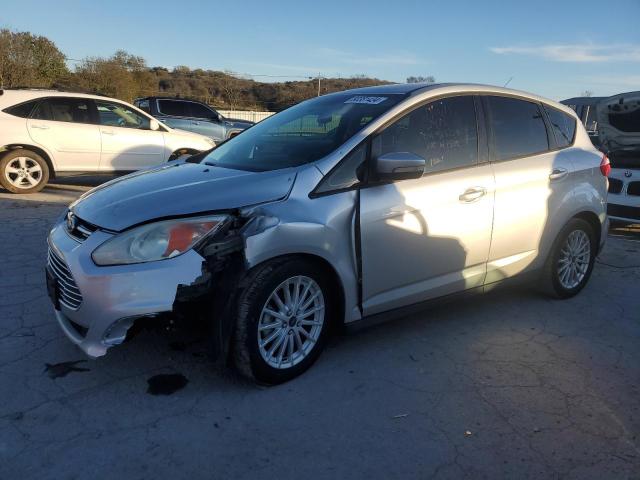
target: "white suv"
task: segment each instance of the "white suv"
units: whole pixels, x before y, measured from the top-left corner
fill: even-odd
[[[118,100],[102,96],[41,90],[18,89],[14,90],[0,90],[0,185],[12,193],[33,193],[42,189],[50,178],[59,172],[100,172],[133,171],[210,149],[216,144],[208,137],[168,127],[134,106]]]

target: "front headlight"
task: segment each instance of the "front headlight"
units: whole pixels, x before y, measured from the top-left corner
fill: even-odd
[[[100,266],[131,264],[155,261],[174,257],[187,251],[206,236],[212,234],[218,229],[226,216],[214,216],[187,218],[163,221],[141,226],[117,235],[99,246],[92,254],[93,261]]]
[[[214,140],[208,137],[205,137],[205,141],[211,145],[212,147],[216,146],[216,144]]]

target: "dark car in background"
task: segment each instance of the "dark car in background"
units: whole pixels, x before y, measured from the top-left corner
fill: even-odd
[[[640,223],[640,91],[616,94],[610,97],[578,97],[561,101],[576,112],[583,122],[595,146],[605,153],[610,158],[611,171],[609,176],[608,199],[608,215],[614,221],[620,223]]]
[[[600,148],[600,142],[597,117],[596,106],[598,102],[607,97],[576,97],[563,100],[560,103],[568,106],[575,111],[585,127],[594,145],[598,148]]]
[[[194,100],[180,98],[151,96],[136,99],[133,104],[173,128],[194,132],[209,137],[218,143],[233,137],[245,129],[253,125],[251,121],[226,118],[207,104]]]

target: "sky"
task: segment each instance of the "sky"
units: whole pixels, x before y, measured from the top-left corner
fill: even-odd
[[[119,49],[144,57],[150,66],[172,67],[182,65],[197,68],[232,71],[262,81],[280,81],[321,75],[347,77],[360,74],[403,83],[408,76],[434,76],[438,82],[468,82],[498,85],[529,91],[557,100],[579,95],[588,89],[595,97],[640,89],[640,0],[576,1],[571,0],[501,1],[419,1],[249,0],[203,1],[184,0],[126,1],[70,1],[0,0],[0,27],[18,31],[27,31],[48,37],[72,60],[90,56],[109,56]]]

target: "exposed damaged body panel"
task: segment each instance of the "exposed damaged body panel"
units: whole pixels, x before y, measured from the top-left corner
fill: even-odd
[[[637,154],[640,150],[640,90],[616,95],[599,101],[597,105],[597,111],[600,139],[606,152],[632,152]]]

